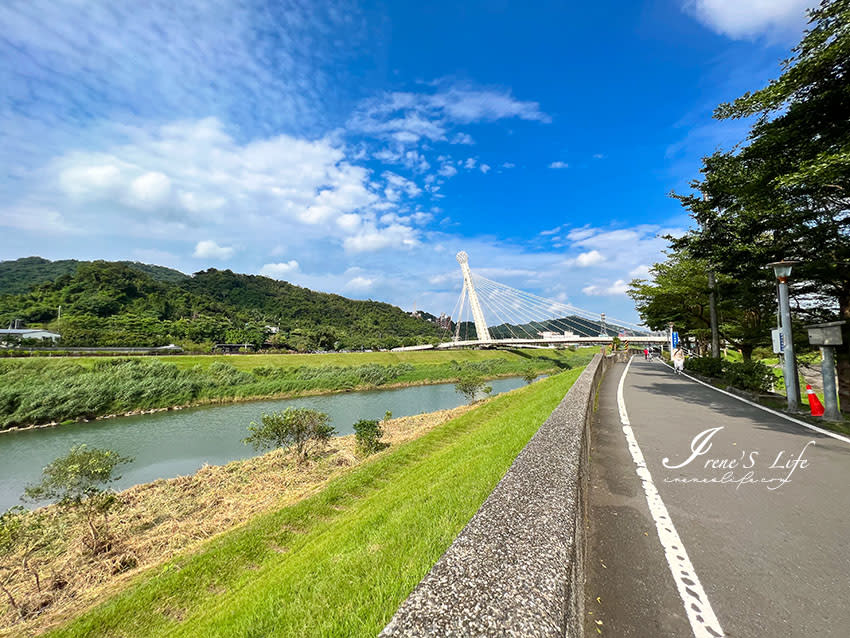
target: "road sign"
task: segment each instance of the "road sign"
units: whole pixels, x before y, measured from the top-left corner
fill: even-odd
[[[771,330],[772,339],[773,353],[780,354],[784,353],[785,345],[784,340],[784,336],[781,328],[775,328]]]
[[[676,330],[672,333],[672,337],[673,347],[677,348],[679,344],[679,334]]]

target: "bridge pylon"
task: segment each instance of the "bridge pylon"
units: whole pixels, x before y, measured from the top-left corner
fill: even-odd
[[[479,342],[488,342],[492,341],[484,315],[473,282],[468,263],[468,255],[464,250],[457,253],[456,258],[461,267],[464,280],[464,290],[468,298]]]

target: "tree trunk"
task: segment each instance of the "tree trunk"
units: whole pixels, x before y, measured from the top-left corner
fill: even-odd
[[[0,583],[0,588],[7,597],[12,608],[16,611],[23,617],[19,606],[16,600],[11,593],[4,584]]]
[[[840,410],[845,414],[850,415],[850,284],[845,288],[845,293],[839,297],[839,310],[840,318],[846,322],[842,329],[843,344],[836,349],[837,368],[838,380],[838,390],[840,406]]]
[[[740,345],[740,350],[742,354],[743,360],[744,361],[748,362],[752,360],[752,355],[754,348],[753,344],[748,343],[744,343]]]

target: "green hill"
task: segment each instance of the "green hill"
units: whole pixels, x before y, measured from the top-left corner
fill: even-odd
[[[280,348],[296,350],[376,348],[418,343],[437,337],[441,330],[431,321],[413,317],[396,306],[380,302],[352,300],[338,295],[321,293],[269,278],[210,269],[190,276],[166,268],[130,262],[52,262],[35,257],[0,263],[0,281],[10,282],[0,289],[0,326],[18,318],[28,326],[39,325],[60,332],[63,346],[156,346],[171,343],[209,347],[214,342],[249,343],[259,344],[269,341]],[[63,307],[61,322],[57,320],[59,306]],[[11,289],[14,294],[1,294]]]
[[[55,280],[64,275],[69,275],[75,272],[80,264],[90,263],[76,260],[62,260],[52,261],[35,256],[8,261],[0,261],[0,295],[25,293],[36,285]],[[154,280],[175,283],[189,278],[184,273],[161,266],[126,261],[116,262],[150,275]]]

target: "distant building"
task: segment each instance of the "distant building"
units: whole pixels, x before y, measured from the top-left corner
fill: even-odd
[[[16,340],[28,339],[57,341],[62,335],[41,329],[0,329],[0,340],[10,340],[10,338]]]
[[[447,330],[451,330],[451,317],[447,316],[445,313],[441,313],[440,317],[437,320],[437,325],[442,329]]]
[[[563,333],[552,331],[542,331],[537,334],[543,339],[548,339],[566,337],[573,338],[571,337],[576,337],[576,334],[570,331],[564,331]]]

